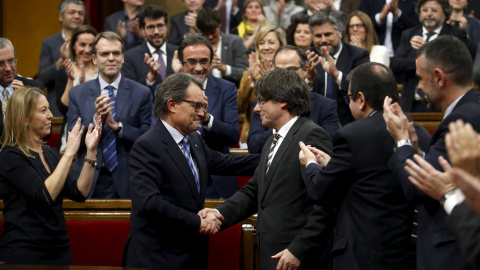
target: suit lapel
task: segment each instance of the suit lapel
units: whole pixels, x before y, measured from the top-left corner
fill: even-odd
[[[117,90],[117,94],[115,100],[116,120],[121,119],[122,114],[131,92],[129,85],[126,81],[124,77],[122,77],[120,82],[119,85],[119,89]]]
[[[173,74],[172,65],[172,61],[175,50],[169,43],[166,44],[167,52],[167,63],[166,76],[168,77],[169,74]]]
[[[156,124],[158,135],[162,140],[165,145],[165,149],[167,153],[171,158],[172,162],[178,167],[178,171],[182,173],[184,182],[189,188],[194,195],[196,200],[200,200],[200,195],[198,192],[194,177],[192,172],[190,168],[184,155],[166,128],[160,119]],[[192,146],[189,148],[192,150]],[[176,179],[179,181],[182,179]]]
[[[195,136],[189,136],[190,144],[190,151],[193,159],[194,159],[197,166],[198,175],[200,188],[200,193],[201,197],[205,197],[202,195],[206,194],[206,189],[208,182],[208,174],[206,171],[202,170],[202,168],[206,168],[206,164],[204,164],[205,160],[199,157],[203,156],[205,155],[200,155],[200,150],[198,146],[199,142],[193,137]],[[195,190],[198,195],[198,192],[195,185]]]
[[[228,57],[229,59],[229,41],[226,37],[225,39],[225,35],[223,33],[221,34],[222,40],[222,45],[223,49],[221,49],[221,56],[222,62],[225,62]]]
[[[300,117],[294,124],[290,129],[279,147],[273,159],[267,174],[266,173],[264,188],[262,192],[260,200],[262,200],[266,193],[276,173],[277,167],[284,165],[282,161],[284,156],[294,140],[296,134],[298,130],[301,126],[307,119],[304,117]],[[268,153],[264,156],[267,156],[266,160],[268,160]],[[271,139],[270,142],[268,149],[270,148],[271,144]]]
[[[89,100],[88,104],[90,107],[90,111],[94,113],[91,114],[93,115],[96,113],[95,102],[97,98],[101,95],[101,91],[98,77],[96,80],[95,78],[95,83],[91,84],[91,88],[89,90]]]

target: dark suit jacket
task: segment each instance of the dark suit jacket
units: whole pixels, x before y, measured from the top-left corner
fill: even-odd
[[[123,261],[123,266],[134,267],[144,267],[160,269],[206,269],[208,256],[208,236],[199,235],[200,219],[197,214],[204,206],[208,174],[252,174],[259,161],[259,155],[252,155],[234,156],[217,152],[207,147],[199,135],[195,132],[188,135],[191,147],[191,154],[197,165],[199,175],[200,193],[198,192],[194,177],[184,155],[160,119],[154,126],[136,141],[132,149],[129,163],[131,184],[132,200],[131,229],[126,243]]]
[[[64,42],[61,32],[60,32],[44,39],[42,42],[40,57],[38,78],[47,88],[51,88],[54,86],[56,71],[56,62],[60,57],[60,48]]]
[[[104,27],[104,31],[111,31],[117,33],[117,29],[118,21],[122,21],[126,22],[126,17],[125,10],[121,10],[112,14],[105,18]],[[139,45],[143,42],[143,38],[141,36],[137,36],[130,33],[129,32],[128,27],[126,27],[126,29],[127,33],[131,34],[133,38],[133,41],[125,44],[126,48],[126,50],[128,50],[135,47]]]
[[[422,36],[422,26],[417,26],[403,31],[400,44],[395,53],[395,55],[391,60],[390,67],[394,73],[403,77],[402,97],[401,98],[400,104],[404,112],[411,112],[414,101],[414,97],[418,81],[416,77],[416,57],[417,51],[412,48],[410,42],[411,38],[416,35]],[[442,29],[439,34],[439,36],[445,35],[449,35],[457,37],[467,45],[467,37],[466,32],[456,27],[446,24],[444,24]]]
[[[24,77],[18,76],[17,76],[13,79],[18,80],[23,82],[24,86],[36,87],[42,90],[45,90],[44,86],[41,82],[30,79]],[[4,127],[4,123],[3,110],[2,106],[0,106],[0,139],[3,135]],[[0,144],[1,146],[1,142]]]
[[[315,123],[321,127],[332,137],[340,127],[340,125],[336,111],[337,107],[336,101],[322,96],[314,92],[310,92],[311,113],[309,118]],[[263,126],[259,114],[253,111],[252,119],[250,125],[250,129],[247,140],[248,149],[250,153],[261,153],[263,147],[268,138],[273,134],[272,129]]]
[[[475,59],[473,65],[473,78],[474,82],[476,85],[480,85],[480,44],[477,49],[477,51]]]
[[[301,261],[304,269],[325,269],[322,255],[325,249],[326,243],[331,235],[331,229],[330,218],[325,210],[306,199],[306,187],[303,182],[304,171],[298,160],[299,140],[330,153],[332,148],[330,136],[310,120],[305,117],[300,117],[291,128],[277,150],[267,174],[265,173],[267,160],[273,137],[269,138],[263,148],[260,162],[253,177],[245,186],[217,208],[225,218],[222,228],[226,228],[233,225],[258,212],[257,231],[257,239],[259,246],[261,269],[266,270],[275,269],[278,262],[270,257],[287,248],[297,258]]]
[[[214,150],[227,154],[229,153],[229,147],[236,145],[239,139],[239,125],[238,116],[237,89],[234,84],[226,80],[214,77],[210,75],[208,78],[205,94],[208,98],[208,111],[214,118],[211,129],[207,132],[202,128],[200,129],[201,135],[208,147]],[[238,190],[237,178],[234,176],[211,176],[213,187],[208,187],[207,196],[211,198],[216,198],[220,197],[225,198],[229,197]]]
[[[465,202],[464,202],[454,207],[452,213],[446,219],[449,231],[454,235],[459,246],[462,252],[466,255],[472,269],[480,269],[480,236],[479,232],[480,224],[480,216],[473,212]]]
[[[237,3],[237,7],[239,8],[238,12],[234,15],[233,12],[230,16],[230,20],[229,29],[233,29],[237,27],[243,19],[242,18],[242,10],[244,2],[244,0],[238,0]],[[206,0],[204,4],[204,7],[211,8],[215,8],[218,3],[218,0]]]
[[[229,76],[225,76],[224,78],[238,85],[239,85],[241,79],[244,71],[248,68],[248,61],[246,53],[246,49],[244,44],[243,39],[236,35],[232,35],[221,33],[222,41],[221,56],[221,60],[223,63],[231,66],[232,72]]]
[[[407,202],[399,181],[395,178],[386,161],[393,155],[394,140],[387,131],[382,111],[378,111],[371,116],[361,119],[347,125],[339,130],[334,137],[332,158],[324,170],[318,164],[310,164],[306,169],[306,177],[305,181],[308,197],[324,207],[335,208],[340,205],[335,230],[334,242],[332,251],[333,263],[333,269],[359,269],[414,269],[415,257],[410,246],[412,227],[413,204]],[[417,125],[417,132],[421,146],[426,147],[430,136],[427,130]]]
[[[467,269],[466,258],[460,251],[456,242],[453,236],[447,232],[445,220],[446,214],[444,210],[436,200],[432,199],[415,187],[408,179],[409,174],[404,169],[406,159],[413,159],[414,149],[409,146],[404,146],[399,148],[391,158],[389,164],[395,174],[398,178],[401,184],[407,199],[412,202],[418,204],[417,265],[417,270],[440,269]],[[438,162],[438,157],[441,156],[448,158],[445,145],[445,136],[448,132],[448,124],[459,119],[472,124],[476,131],[480,132],[480,106],[478,102],[480,99],[480,95],[474,88],[465,94],[459,101],[452,111],[440,124],[432,135],[432,136],[425,154],[425,160],[427,161],[438,170],[443,171]]]
[[[144,54],[147,53],[150,57],[152,56],[145,41],[143,43],[125,52],[125,61],[122,67],[122,73],[125,77],[135,81],[150,88],[153,95],[153,93],[157,86],[163,81],[161,77],[159,75],[152,86],[147,86],[146,79],[149,69],[147,65],[144,61]],[[166,73],[167,76],[173,74],[172,66],[172,60],[174,53],[178,46],[168,43],[166,45],[167,54]]]
[[[188,14],[188,10],[183,12],[179,13],[171,17],[171,26],[169,35],[168,40],[170,43],[178,46],[184,38],[185,34],[189,33],[189,27],[185,24],[184,17]]]
[[[128,156],[135,140],[149,129],[152,109],[152,96],[150,90],[146,87],[126,78],[122,77],[117,91],[115,107],[116,113],[115,121],[123,123],[122,135],[116,140],[117,152],[118,166],[112,173],[115,189],[120,198],[130,198],[128,163]],[[69,95],[69,107],[67,115],[67,130],[71,131],[79,116],[82,120],[82,124],[86,127],[93,122],[93,117],[96,112],[94,104],[96,99],[101,93],[99,78],[85,82],[71,89]],[[97,149],[98,164],[94,174],[93,182],[88,197],[90,199],[95,190],[100,168],[103,164],[103,144],[100,142]],[[84,159],[87,151],[85,147],[80,147],[73,165],[73,174],[76,178],[80,173],[84,163]]]
[[[336,68],[343,73],[341,84],[341,90],[336,83],[335,85],[333,95],[328,97],[337,101],[337,111],[338,117],[342,126],[354,121],[354,119],[350,111],[348,104],[345,103],[344,96],[347,95],[348,87],[347,75],[356,67],[366,62],[370,62],[369,53],[365,50],[348,44],[342,41],[342,50],[336,62]],[[313,91],[325,96],[325,72],[322,65],[317,65],[317,74],[314,79]],[[309,50],[317,52],[320,55],[316,49],[313,47]]]
[[[394,51],[396,51],[400,43],[400,39],[403,31],[412,27],[420,25],[419,21],[418,16],[415,12],[415,5],[416,1],[398,1],[398,8],[401,10],[402,14],[398,19],[392,23],[391,37]],[[384,45],[385,38],[386,34],[386,22],[380,25],[376,23],[375,15],[381,12],[386,3],[386,0],[362,0],[358,9],[364,13],[368,14],[374,25],[380,43]]]

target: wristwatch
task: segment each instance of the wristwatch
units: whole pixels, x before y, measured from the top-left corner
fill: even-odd
[[[209,123],[211,118],[211,115],[209,114],[206,122],[202,122],[203,127],[204,126],[208,126]]]
[[[123,124],[120,122],[119,121],[117,130],[114,131],[115,135],[118,135],[120,133],[123,128]]]
[[[411,140],[409,139],[402,139],[404,140],[399,140],[394,147],[393,150],[395,153],[397,150],[397,149],[404,145],[412,145]]]
[[[455,194],[455,189],[453,189],[445,193],[442,197],[440,201],[440,204],[443,206],[448,198],[453,195]]]
[[[97,164],[97,160],[98,162],[97,158],[93,159],[88,159],[90,158],[85,157],[85,162],[95,167]]]

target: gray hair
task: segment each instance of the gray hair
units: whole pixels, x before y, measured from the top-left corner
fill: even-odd
[[[66,9],[67,5],[71,3],[83,6],[84,12],[85,10],[85,6],[83,1],[81,0],[63,0],[59,5],[59,15],[63,15]]]
[[[0,49],[2,49],[6,47],[8,44],[12,49],[15,57],[16,59],[16,55],[14,47],[12,43],[9,39],[1,37],[0,38]]]
[[[159,87],[156,94],[155,99],[154,113],[157,118],[163,118],[169,111],[167,103],[170,98],[176,101],[180,101],[186,97],[187,90],[190,84],[193,83],[202,89],[203,87],[201,80],[190,74],[186,73],[178,73],[168,76],[166,79]]]
[[[300,67],[305,68],[308,63],[308,58],[304,51],[298,47],[291,45],[286,45],[279,48],[278,48],[274,56],[274,65],[276,61],[275,60],[278,54],[279,54],[283,51],[292,51],[296,52],[299,58]]]
[[[336,11],[335,13],[335,10],[328,9],[324,9],[318,11],[312,15],[309,21],[309,25],[312,33],[313,33],[313,27],[322,25],[326,23],[331,23],[336,31],[338,32],[342,30],[342,22],[340,17]]]

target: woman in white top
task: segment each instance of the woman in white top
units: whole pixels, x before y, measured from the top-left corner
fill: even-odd
[[[390,63],[390,59],[389,57],[388,50],[384,45],[380,45],[372,22],[368,15],[360,11],[355,11],[350,14],[347,20],[346,24],[348,31],[345,31],[345,42],[350,44],[364,49],[368,51],[370,55],[370,61],[380,63],[385,65],[388,67]]]

